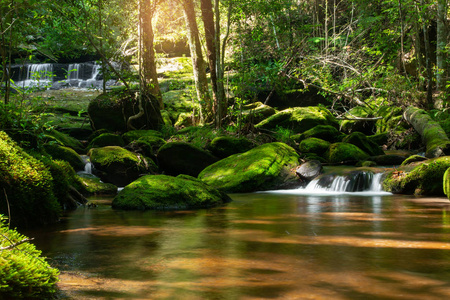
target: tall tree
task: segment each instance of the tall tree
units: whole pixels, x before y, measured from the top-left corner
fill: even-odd
[[[198,27],[196,19],[195,7],[193,0],[180,0],[184,13],[186,22],[186,26],[188,30],[188,37],[193,65],[194,79],[198,98],[202,110],[200,113],[200,117],[201,121],[208,120],[210,115],[212,105],[208,87],[208,83],[206,75],[206,63],[203,57]]]
[[[448,5],[447,0],[437,0],[437,37],[436,50],[437,78],[436,76],[437,88],[439,90],[444,90],[446,85],[446,51],[448,30],[447,25],[447,17]]]
[[[156,10],[156,7],[161,0],[141,0],[139,16],[141,26],[140,26],[142,41],[142,47],[141,51],[142,61],[142,72],[145,88],[155,96],[158,100],[159,105],[161,110],[164,107],[161,92],[158,81],[156,64],[156,60],[154,48],[154,34],[152,20]]]

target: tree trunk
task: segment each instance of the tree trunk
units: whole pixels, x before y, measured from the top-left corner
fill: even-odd
[[[427,23],[428,21],[426,12],[423,12],[423,21],[422,28],[424,37],[425,51],[426,72],[427,76],[427,105],[430,109],[434,107],[434,105],[432,97],[432,82],[433,78],[431,60],[431,53],[429,35]],[[421,4],[423,7],[423,0],[422,0]]]
[[[143,1],[140,13],[140,17],[142,20],[142,47],[143,47],[141,55],[142,55],[143,78],[145,85],[145,89],[154,95],[158,100],[159,106],[162,110],[164,106],[163,104],[161,91],[159,86],[157,74],[156,61],[154,49],[154,34],[153,30],[152,21],[155,10],[157,0],[140,0]]]
[[[215,40],[215,29],[213,9],[211,0],[200,0],[201,4],[202,18],[204,24],[205,32],[205,39],[206,43],[207,53],[211,77],[211,81],[213,94],[213,110],[216,115],[218,108],[219,104],[218,97],[218,87],[216,67],[217,65],[216,47]],[[211,106],[205,108],[211,112]]]
[[[446,54],[445,50],[447,43],[447,0],[438,0],[437,17],[437,42],[436,46],[437,68],[438,68],[436,77],[437,85],[437,89],[441,91],[445,89],[446,83]]]
[[[193,0],[181,0],[185,17],[187,29],[188,29],[188,36],[190,47],[191,54],[193,65],[194,77],[198,100],[199,100],[202,111],[200,113],[201,122],[204,118],[202,113],[207,112],[206,108],[210,106],[211,100],[209,93],[208,87],[208,83],[206,75],[206,64],[203,57],[199,35],[199,32],[196,20],[195,11]]]
[[[426,146],[426,157],[431,158],[437,157],[450,154],[450,141],[445,132],[440,125],[429,116],[427,112],[421,109],[414,107],[409,107],[405,110],[403,115],[406,121],[410,123],[419,134]]]

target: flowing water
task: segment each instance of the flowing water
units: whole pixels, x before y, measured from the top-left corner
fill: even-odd
[[[288,192],[273,192],[231,195],[233,202],[219,208],[191,211],[167,212],[114,211],[110,208],[110,199],[91,199],[99,205],[92,209],[82,208],[70,213],[58,224],[36,232],[27,232],[47,257],[62,270],[60,285],[63,295],[76,299],[448,299],[450,295],[450,203],[444,198],[420,199],[374,192],[348,193],[308,194],[301,190]]]

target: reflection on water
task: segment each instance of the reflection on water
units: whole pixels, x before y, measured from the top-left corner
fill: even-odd
[[[31,232],[26,234],[36,237],[36,244],[62,271],[60,286],[65,295],[78,299],[344,299],[445,299],[450,297],[450,218],[449,207],[444,199],[427,200],[431,205],[418,204],[405,197],[391,196],[356,196],[352,195],[314,196],[263,193],[231,195],[234,201],[225,207],[196,211],[170,212],[130,212],[114,211],[102,201],[97,209],[79,209],[67,216],[61,224],[46,228],[45,233]]]

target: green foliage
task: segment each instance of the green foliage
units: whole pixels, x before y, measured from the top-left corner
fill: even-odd
[[[37,250],[35,246],[29,242],[25,242],[13,247],[13,245],[28,239],[13,229],[9,229],[5,222],[5,218],[0,214],[0,248],[12,247],[4,250],[0,250],[0,299],[21,299],[25,298],[42,299],[51,299],[57,290],[56,284],[58,280],[59,271],[49,265],[41,255],[41,251]]]
[[[191,126],[180,130],[170,138],[170,141],[177,141],[189,143],[199,148],[204,148],[216,137],[224,135],[223,131],[221,130],[214,129],[208,126]]]

